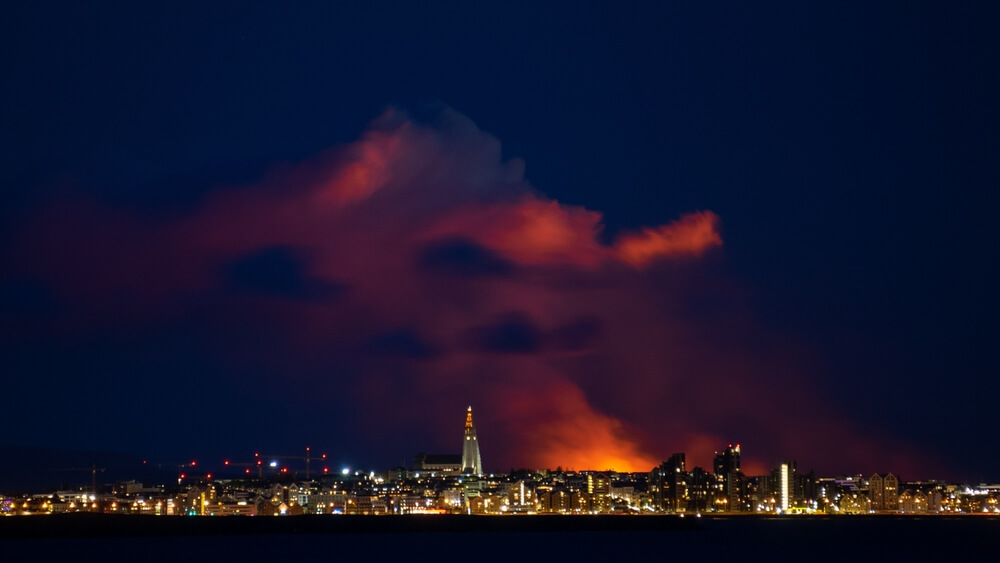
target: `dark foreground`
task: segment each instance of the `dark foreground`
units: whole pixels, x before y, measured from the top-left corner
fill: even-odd
[[[314,515],[275,517],[201,517],[173,516],[169,517],[76,513],[69,514],[0,518],[0,538],[86,538],[288,534],[345,534],[368,533],[388,534],[411,533],[526,532],[555,532],[658,531],[698,529],[697,518],[671,516],[480,516],[446,515],[380,516],[318,516]]]
[[[330,560],[350,562],[435,560],[480,563],[496,561],[716,561],[770,561],[792,559],[810,562],[923,561],[998,561],[1000,519],[985,517],[723,517],[683,518],[656,516],[514,516],[498,517],[440,516],[386,517],[308,516],[268,518],[127,517],[90,515],[84,518],[51,516],[0,518],[0,556],[3,560],[140,561],[309,561]]]

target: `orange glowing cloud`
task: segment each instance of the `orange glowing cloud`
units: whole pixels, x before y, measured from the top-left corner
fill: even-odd
[[[317,200],[322,204],[330,204],[345,205],[364,200],[383,187],[392,179],[393,165],[401,160],[404,153],[407,149],[406,142],[409,137],[410,123],[404,123],[395,131],[390,132],[375,130],[367,132],[362,140],[351,146],[347,152],[347,161],[334,170],[331,178],[317,187]]]
[[[450,235],[467,237],[495,250],[519,264],[532,265],[570,264],[587,268],[595,268],[609,259],[617,259],[638,268],[657,259],[687,255],[698,256],[710,248],[722,245],[722,239],[718,231],[719,217],[708,210],[683,215],[675,222],[656,228],[644,228],[638,233],[623,234],[611,248],[602,244],[597,239],[603,227],[601,214],[581,207],[567,205],[526,194],[516,203],[475,204],[456,209],[454,213],[441,220],[425,233],[425,237],[431,238]]]
[[[554,201],[541,199],[533,195],[525,195],[513,203],[474,204],[459,207],[442,218],[423,234],[427,240],[450,236],[464,237],[497,251],[505,257],[519,264],[536,265],[571,264],[593,268],[602,261],[606,251],[595,238],[601,229],[601,214],[579,207],[564,205]]]
[[[451,417],[430,421],[428,413],[450,413],[454,405],[476,404],[487,467],[505,469],[511,466],[647,471],[675,451],[688,451],[690,463],[710,463],[712,451],[757,433],[758,447],[776,461],[786,455],[824,455],[819,447],[773,431],[773,427],[813,428],[843,443],[868,440],[860,431],[823,426],[829,411],[819,408],[805,385],[788,384],[809,368],[779,369],[793,346],[762,333],[722,281],[687,259],[682,277],[645,268],[657,260],[699,256],[722,243],[719,217],[709,210],[686,214],[673,223],[623,234],[611,245],[601,242],[602,213],[545,198],[525,182],[520,161],[503,159],[498,141],[458,114],[446,112],[446,127],[419,126],[396,112],[387,112],[360,140],[297,165],[284,167],[253,186],[213,191],[188,213],[155,221],[99,206],[64,205],[47,212],[26,233],[24,271],[58,290],[81,325],[141,323],[164,317],[183,319],[192,336],[235,373],[263,373],[318,389],[301,401],[322,401],[308,412],[352,412],[371,419],[348,421],[379,435],[388,456],[407,451],[417,440],[389,444],[402,426],[451,431]],[[390,409],[352,410],[365,402],[392,404]],[[781,405],[810,404],[809,413],[798,413]],[[850,461],[863,460],[873,449],[858,448]],[[241,388],[273,389],[274,379]],[[373,441],[358,433],[358,447]],[[777,405],[761,414],[760,404]],[[698,308],[707,297],[713,307]]]
[[[615,247],[618,257],[623,261],[635,267],[641,267],[658,258],[681,255],[699,256],[708,249],[723,244],[718,229],[719,219],[717,215],[709,211],[701,211],[684,215],[673,223],[656,228],[644,228],[638,233],[622,235],[616,242]]]

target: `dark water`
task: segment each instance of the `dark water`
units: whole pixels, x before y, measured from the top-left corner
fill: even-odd
[[[255,562],[317,560],[382,561],[432,561],[474,563],[497,561],[622,561],[626,560],[745,561],[833,561],[844,563],[863,561],[1000,561],[1000,518],[865,518],[839,517],[827,518],[758,519],[754,518],[702,519],[698,530],[648,531],[559,531],[293,534],[99,538],[0,539],[0,554],[5,561],[27,560],[48,561],[240,561]]]

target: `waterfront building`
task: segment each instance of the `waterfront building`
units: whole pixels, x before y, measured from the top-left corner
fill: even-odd
[[[654,506],[658,509],[673,512],[682,512],[687,510],[688,492],[688,474],[686,468],[684,453],[674,453],[669,459],[653,469],[649,477],[649,486]]]
[[[918,490],[906,489],[898,498],[900,512],[907,514],[923,514],[929,512],[928,497],[923,491]]]
[[[777,494],[779,507],[783,513],[787,513],[794,503],[796,468],[795,462],[785,462],[780,465],[776,471],[776,484],[775,491]]]
[[[871,503],[871,510],[877,512],[895,512],[899,510],[899,480],[891,473],[883,475],[876,473],[869,478],[868,492]]]
[[[521,479],[513,483],[507,485],[507,501],[510,512],[533,512],[535,508],[535,494],[534,485],[526,479]]]
[[[699,512],[706,511],[710,505],[714,482],[712,475],[700,467],[696,467],[691,470],[688,485],[689,496],[688,511]]]
[[[635,504],[634,500],[636,496],[635,493],[635,488],[633,485],[615,484],[610,488],[610,493],[613,500],[623,502],[627,505],[631,505]]]
[[[742,511],[743,501],[741,491],[743,484],[743,476],[741,470],[741,457],[740,444],[730,444],[721,452],[716,452],[713,463],[715,486],[715,492],[713,502],[715,509],[721,511]]]
[[[611,481],[608,475],[603,473],[586,474],[586,491],[590,499],[590,511],[601,513],[609,511],[611,507]]]
[[[862,494],[855,492],[844,492],[837,500],[837,512],[841,514],[868,514],[871,510],[871,506],[870,499]]]
[[[540,513],[567,513],[571,511],[572,507],[572,496],[570,492],[561,487],[539,487],[537,511]]]
[[[760,476],[755,479],[754,492],[754,505],[756,511],[771,512],[771,511],[787,513],[795,506],[804,507],[803,502],[801,480],[797,474],[795,461],[787,461],[782,463],[768,474]]]

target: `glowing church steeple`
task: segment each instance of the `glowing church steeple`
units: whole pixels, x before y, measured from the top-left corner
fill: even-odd
[[[462,464],[463,472],[478,475],[482,475],[482,465],[476,430],[473,422],[472,413],[472,407],[468,406],[464,430],[462,457]]]

